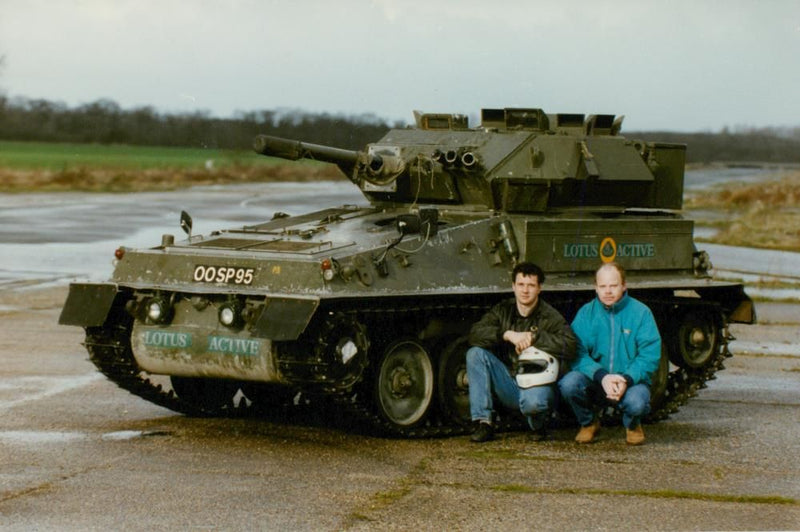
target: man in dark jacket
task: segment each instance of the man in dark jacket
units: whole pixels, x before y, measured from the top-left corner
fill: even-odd
[[[516,265],[512,273],[512,286],[515,297],[499,303],[484,315],[472,328],[469,336],[470,348],[466,354],[471,416],[477,427],[471,437],[472,442],[484,442],[493,438],[493,393],[507,408],[518,408],[528,419],[529,426],[533,431],[532,439],[539,441],[547,436],[547,424],[555,399],[555,383],[522,389],[518,386],[513,373],[519,354],[527,348],[533,346],[563,360],[568,360],[574,357],[576,350],[576,338],[569,325],[559,312],[539,298],[545,278],[544,272],[535,264],[522,262]]]

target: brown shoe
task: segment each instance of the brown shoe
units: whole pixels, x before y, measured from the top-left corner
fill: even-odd
[[[645,440],[645,436],[641,425],[639,425],[633,429],[626,429],[626,440],[627,444],[632,445],[639,445],[643,444]]]
[[[582,426],[575,438],[576,442],[581,444],[590,443],[593,441],[596,434],[600,428],[600,423],[599,419],[595,419],[591,424],[586,426]]]

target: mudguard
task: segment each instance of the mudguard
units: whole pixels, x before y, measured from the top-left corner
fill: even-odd
[[[71,283],[68,296],[59,318],[59,324],[86,327],[94,327],[103,325],[118,291],[117,285],[113,283]]]
[[[319,298],[315,297],[306,298],[300,297],[283,297],[269,296],[262,312],[255,324],[252,331],[254,336],[278,341],[295,340],[305,329],[319,304]]]

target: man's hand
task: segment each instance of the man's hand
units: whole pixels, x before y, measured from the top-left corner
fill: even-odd
[[[623,376],[618,374],[608,374],[602,378],[601,384],[609,400],[616,402],[620,401],[625,393],[627,388],[627,382]]]
[[[529,331],[523,332],[519,332],[508,330],[503,335],[503,339],[511,343],[515,346],[516,353],[519,354],[525,349],[533,345],[534,337],[533,333]]]

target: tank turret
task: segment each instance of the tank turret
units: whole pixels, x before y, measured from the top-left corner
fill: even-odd
[[[464,115],[418,113],[414,129],[394,129],[362,151],[351,151],[262,135],[256,138],[255,149],[258,153],[293,160],[305,157],[334,163],[360,188],[370,201],[399,203],[476,204],[502,211],[537,212],[574,207],[617,210],[628,208],[681,209],[682,203],[685,146],[679,144],[651,143],[629,140],[619,135],[622,119],[612,115],[546,114],[540,109],[483,109],[481,126],[471,130]]]

